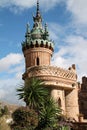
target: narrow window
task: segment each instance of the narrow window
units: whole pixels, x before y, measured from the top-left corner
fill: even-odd
[[[61,107],[61,99],[59,97],[58,102],[58,106]]]
[[[39,65],[39,58],[37,56],[37,65]]]

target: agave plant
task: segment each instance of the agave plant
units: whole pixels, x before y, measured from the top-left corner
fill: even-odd
[[[23,99],[25,101],[26,105],[26,106],[30,106],[28,107],[34,109],[39,109],[40,107],[44,102],[49,93],[47,89],[44,87],[44,83],[42,81],[35,78],[30,79],[32,80],[28,80],[24,83],[26,84],[21,85],[21,87],[17,89],[18,95],[19,95],[19,99]]]
[[[46,129],[49,130],[47,129],[51,130],[59,128],[58,127],[58,122],[57,118],[60,114],[61,112],[60,108],[57,107],[54,101],[51,97],[48,96],[46,101],[45,102],[43,107],[41,108],[39,118],[40,118],[39,121],[38,128],[36,129],[41,130],[41,129],[44,130]]]

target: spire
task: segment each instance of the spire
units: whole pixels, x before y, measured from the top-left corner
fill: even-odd
[[[37,4],[36,15],[34,18],[33,16],[34,22],[36,21],[39,22],[42,22],[42,18],[40,13],[39,4],[39,0],[37,0]]]
[[[37,15],[39,12],[39,0],[37,0]]]

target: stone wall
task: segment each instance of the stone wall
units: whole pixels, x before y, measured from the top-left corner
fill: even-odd
[[[75,122],[74,124],[73,122],[73,126],[72,130],[87,130],[87,123],[82,122],[84,123],[79,122]]]
[[[70,91],[66,91],[65,100],[66,107],[65,105],[66,109],[66,116],[76,120],[77,122],[78,120],[79,111],[78,104],[78,91],[77,86],[76,88]]]
[[[65,114],[65,91],[61,89],[60,90],[56,89],[52,89],[51,91],[51,95],[55,101],[57,105],[61,108],[62,112],[62,114]]]

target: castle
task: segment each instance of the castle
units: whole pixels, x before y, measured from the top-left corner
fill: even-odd
[[[33,77],[37,77],[39,79],[43,80],[46,86],[46,87],[50,88],[51,95],[54,99],[57,104],[61,107],[62,111],[62,113],[68,117],[73,119],[78,122],[79,118],[78,117],[79,113],[78,96],[78,87],[77,78],[76,69],[74,64],[70,67],[67,69],[65,69],[58,67],[51,66],[50,62],[54,49],[54,44],[52,40],[50,40],[49,35],[47,24],[46,23],[43,29],[42,24],[42,17],[39,8],[39,1],[37,1],[37,7],[36,14],[35,18],[33,15],[33,20],[34,22],[32,30],[31,31],[28,23],[25,36],[25,40],[22,44],[22,49],[25,59],[25,67],[26,69],[24,74],[23,75],[23,80],[29,79]],[[79,99],[80,104],[82,103]],[[80,111],[82,108],[81,106]],[[83,81],[84,83],[84,80]],[[80,94],[81,96],[81,93]]]

